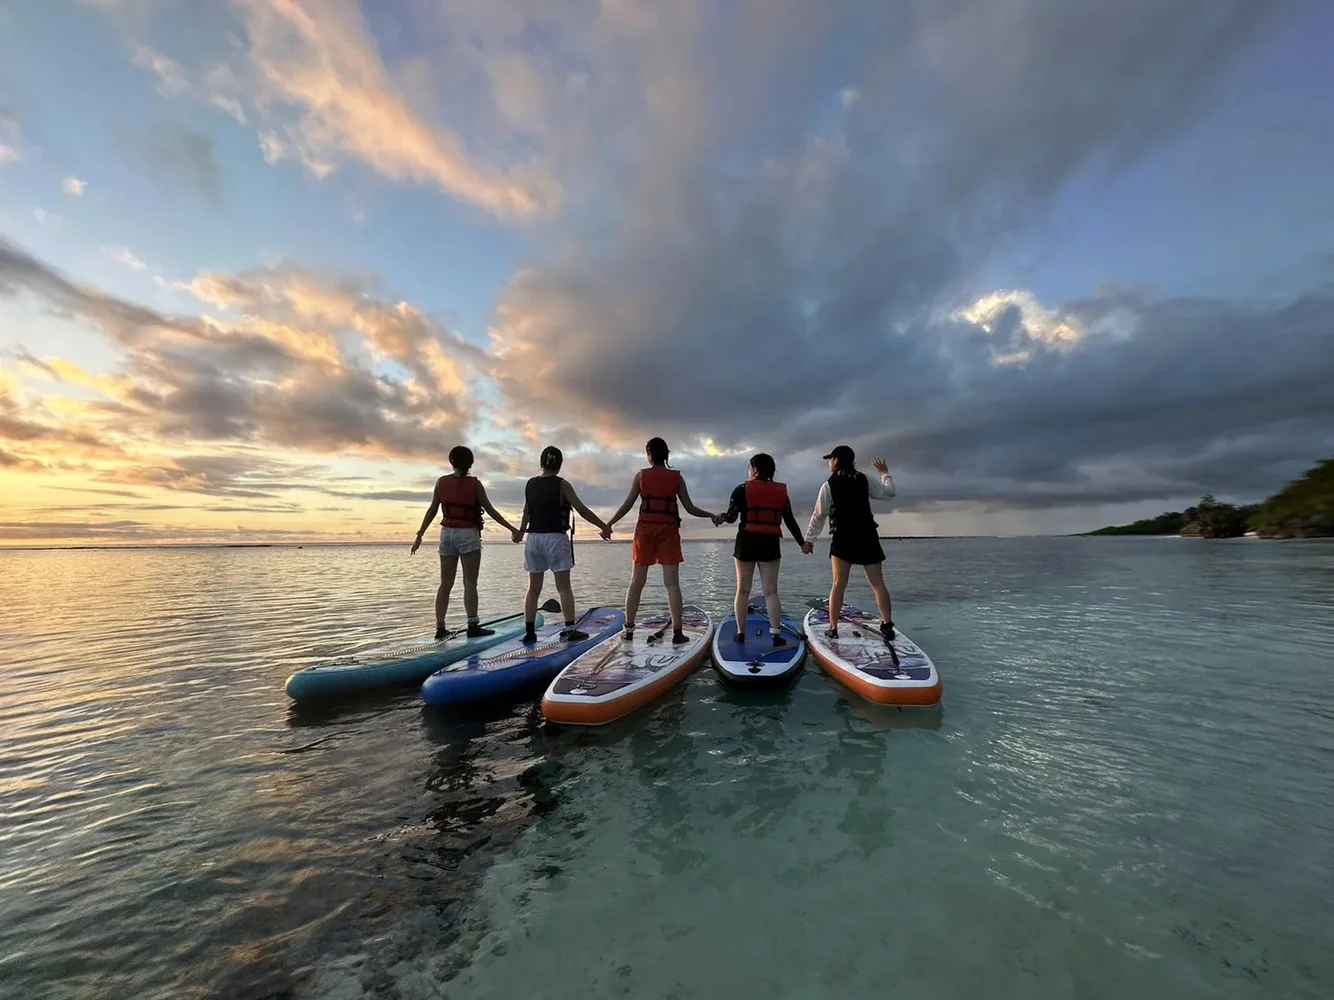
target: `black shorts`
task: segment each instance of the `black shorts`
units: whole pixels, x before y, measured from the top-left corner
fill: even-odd
[[[871,534],[849,536],[834,534],[829,555],[855,565],[867,565],[880,563],[885,560],[885,555],[877,535]]]
[[[734,547],[734,558],[744,562],[767,562],[781,558],[780,536],[743,531],[738,532]]]

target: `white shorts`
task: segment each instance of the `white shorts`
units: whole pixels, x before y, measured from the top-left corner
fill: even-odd
[[[478,551],[482,548],[481,531],[476,528],[466,528],[442,527],[440,532],[439,555],[444,556],[459,556]]]
[[[528,573],[557,572],[569,572],[574,566],[572,543],[568,535],[561,533],[529,533],[526,540],[524,555],[525,567]]]

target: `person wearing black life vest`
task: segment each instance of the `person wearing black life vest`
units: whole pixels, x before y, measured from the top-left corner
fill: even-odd
[[[524,553],[525,568],[530,576],[525,601],[525,643],[536,642],[535,617],[546,571],[552,571],[562,608],[565,627],[559,635],[571,643],[588,639],[588,634],[575,628],[575,603],[569,576],[574,565],[572,509],[598,527],[604,540],[611,537],[611,528],[581,502],[570,483],[558,474],[564,461],[560,448],[548,445],[540,456],[541,475],[528,479],[520,527],[512,535],[516,544],[527,534]]]
[[[459,564],[463,566],[465,611],[467,615],[467,636],[474,637],[493,635],[495,631],[479,626],[477,585],[481,559],[483,511],[489,514],[498,524],[511,532],[516,530],[491,504],[481,482],[469,474],[475,457],[469,448],[460,445],[451,449],[448,457],[454,472],[440,477],[435,484],[432,501],[411,548],[411,555],[420,547],[424,533],[438,511],[442,511],[439,551],[440,561],[440,580],[435,603],[436,639],[447,638],[448,632],[445,621],[451,592]]]
[[[649,466],[636,472],[625,501],[607,523],[613,526],[630,511],[636,499],[640,501],[632,548],[632,579],[627,589],[623,638],[628,641],[633,639],[636,615],[649,569],[653,565],[661,565],[673,627],[673,644],[681,644],[690,640],[682,631],[683,600],[679,582],[679,566],[684,562],[680,533],[680,508],[700,518],[713,519],[715,515],[693,504],[681,472],[668,466],[669,447],[661,437],[654,437],[647,442],[645,451]]]
[[[890,595],[883,579],[882,567],[885,557],[869,500],[891,500],[896,494],[894,483],[883,458],[875,458],[872,465],[880,475],[879,481],[872,480],[856,469],[854,452],[849,446],[839,445],[824,457],[829,463],[831,475],[821,487],[808,525],[805,550],[809,553],[826,520],[830,522],[832,583],[829,599],[829,626],[826,635],[836,639],[839,616],[852,565],[860,565],[873,592],[882,620],[880,630],[887,643],[892,643],[895,636]]]
[[[744,643],[750,593],[757,564],[760,571],[762,591],[765,598],[773,644],[780,647],[788,643],[781,630],[782,609],[778,589],[778,580],[781,556],[780,540],[783,524],[808,555],[802,533],[793,513],[786,485],[774,481],[777,466],[769,454],[760,453],[751,457],[748,481],[736,487],[731,496],[728,511],[715,517],[715,524],[741,522],[734,546],[737,581],[734,610],[738,626],[736,638]]]

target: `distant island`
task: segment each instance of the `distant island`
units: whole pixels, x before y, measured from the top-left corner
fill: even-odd
[[[1263,503],[1248,505],[1234,505],[1217,501],[1212,495],[1205,495],[1199,504],[1180,512],[1166,512],[1154,518],[1140,520],[1128,525],[1108,526],[1083,534],[1092,536],[1147,535],[1178,535],[1183,537],[1232,538],[1252,533],[1264,538],[1301,538],[1334,537],[1334,458],[1322,461]]]

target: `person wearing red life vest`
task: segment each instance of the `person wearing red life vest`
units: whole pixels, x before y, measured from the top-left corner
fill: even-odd
[[[727,512],[715,518],[715,524],[741,522],[734,546],[734,555],[737,577],[734,611],[738,625],[737,639],[744,642],[750,594],[755,570],[758,565],[774,646],[782,646],[788,643],[781,630],[782,611],[778,588],[781,555],[780,540],[784,524],[804,553],[808,554],[801,530],[793,513],[786,485],[774,481],[777,466],[769,454],[759,453],[751,458],[748,481],[736,487],[732,494]]]
[[[440,581],[435,601],[436,639],[447,638],[446,616],[451,592],[460,562],[463,568],[464,602],[467,617],[467,636],[474,637],[492,635],[495,631],[479,625],[477,584],[479,574],[482,544],[483,510],[511,534],[517,530],[491,504],[482,483],[469,473],[475,458],[470,449],[460,445],[451,449],[448,456],[453,472],[440,477],[435,484],[432,500],[411,548],[411,555],[420,547],[424,533],[438,511],[442,513],[439,548],[440,566]]]
[[[655,436],[646,443],[646,453],[650,467],[636,471],[626,500],[606,524],[613,526],[626,515],[636,500],[640,502],[632,549],[633,572],[626,597],[624,639],[632,640],[637,612],[650,565],[661,564],[673,626],[673,643],[680,644],[689,641],[682,629],[683,600],[679,582],[679,566],[684,560],[681,546],[679,509],[683,508],[693,516],[710,519],[716,515],[694,505],[680,471],[668,467],[669,449],[664,439]]]

